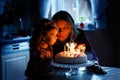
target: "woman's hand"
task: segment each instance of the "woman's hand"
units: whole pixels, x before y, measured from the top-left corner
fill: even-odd
[[[82,44],[76,45],[75,50],[76,51],[85,52],[86,45],[83,43]]]

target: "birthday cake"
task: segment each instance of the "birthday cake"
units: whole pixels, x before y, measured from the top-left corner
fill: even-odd
[[[63,52],[59,52],[61,53],[56,54],[55,58],[55,62],[60,63],[64,63],[73,64],[77,64],[77,63],[81,64],[87,62],[87,55],[85,53],[85,47],[86,49],[85,45],[82,44],[78,46],[80,47],[76,49],[77,50],[73,49],[66,50]],[[73,46],[73,48],[74,48],[74,47]]]

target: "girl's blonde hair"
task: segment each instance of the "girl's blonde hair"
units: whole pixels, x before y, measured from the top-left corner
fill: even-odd
[[[54,23],[48,19],[44,18],[43,18],[41,19],[40,19],[36,25],[35,25],[32,36],[30,40],[30,50],[32,50],[32,48],[36,49],[39,43],[41,43],[45,40],[42,38],[46,37],[48,32],[54,29],[58,29],[55,24],[56,23]]]

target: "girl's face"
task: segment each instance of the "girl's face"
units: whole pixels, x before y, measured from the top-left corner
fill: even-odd
[[[59,22],[58,20],[56,24],[59,29],[58,36],[58,40],[60,41],[64,41],[68,38],[70,34],[72,29],[71,30],[71,25],[66,22],[68,21],[63,20],[59,20]]]
[[[56,42],[57,38],[57,36],[58,30],[56,29],[52,29],[54,30],[49,31],[47,35],[47,36],[49,40],[49,44],[52,45]]]

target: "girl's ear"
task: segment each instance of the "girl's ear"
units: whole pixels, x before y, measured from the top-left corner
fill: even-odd
[[[50,43],[50,39],[47,35],[45,38],[44,36],[44,41],[48,43],[49,41]]]
[[[44,36],[40,36],[39,41],[39,42],[44,41],[45,41],[45,37]]]
[[[41,36],[41,41],[43,41],[47,43],[50,42],[50,38],[47,36]]]

